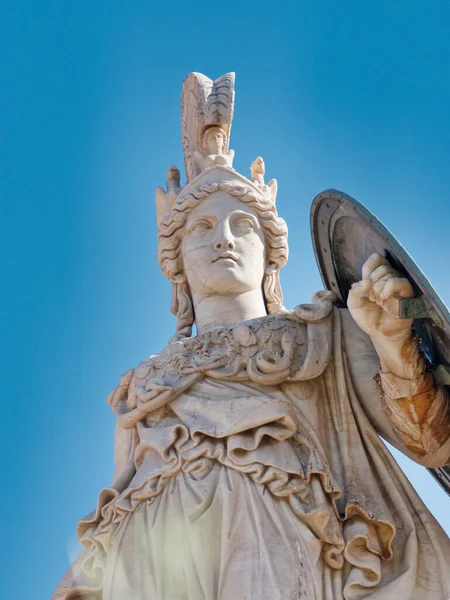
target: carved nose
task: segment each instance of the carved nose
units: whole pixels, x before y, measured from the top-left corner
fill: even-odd
[[[231,240],[222,239],[222,240],[217,241],[214,246],[216,251],[225,250],[233,250],[235,246],[234,242]]]

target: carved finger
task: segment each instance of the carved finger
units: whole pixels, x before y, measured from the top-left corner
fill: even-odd
[[[361,308],[368,301],[367,296],[372,285],[371,279],[365,279],[353,284],[349,292],[347,303],[349,309],[354,309]]]
[[[385,277],[387,275],[398,276],[398,272],[393,269],[390,265],[382,265],[378,267],[370,274],[370,279],[375,282],[380,280],[380,279]]]
[[[396,275],[390,272],[388,272],[377,281],[373,283],[372,289],[374,294],[379,297],[382,298],[381,294],[384,289],[385,286],[389,280],[396,277]]]
[[[398,296],[402,298],[410,298],[415,296],[414,290],[411,284],[408,279],[399,277],[394,277],[387,281],[381,293],[380,292],[380,297],[385,300],[393,296]]]
[[[381,265],[385,265],[390,266],[389,261],[381,255],[377,253],[373,253],[365,262],[362,268],[362,278],[367,279],[372,273],[376,269]]]

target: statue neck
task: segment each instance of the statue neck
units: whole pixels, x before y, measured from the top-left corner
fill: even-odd
[[[214,295],[198,297],[193,297],[195,320],[198,334],[221,327],[231,326],[238,323],[267,315],[267,311],[265,305],[262,292],[260,288],[235,295]]]

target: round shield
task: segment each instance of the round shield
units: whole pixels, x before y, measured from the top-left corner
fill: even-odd
[[[376,252],[386,257],[394,268],[410,280],[416,292],[416,297],[412,299],[397,299],[388,310],[395,316],[414,319],[414,328],[421,341],[421,347],[432,367],[435,379],[439,385],[450,385],[450,313],[427,279],[403,247],[378,219],[366,208],[347,194],[334,190],[326,190],[314,198],[311,210],[311,232],[315,255],[324,285],[330,290],[336,293],[344,307],[351,285],[361,279],[362,266],[369,256]],[[432,473],[450,495],[450,466],[439,469],[431,469]]]

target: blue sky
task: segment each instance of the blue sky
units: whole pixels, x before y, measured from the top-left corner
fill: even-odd
[[[2,599],[48,600],[76,547],[75,522],[94,507],[99,490],[109,483],[113,468],[113,416],[104,400],[122,372],[165,346],[175,326],[169,310],[170,288],[157,267],[154,188],[164,183],[169,164],[183,165],[178,115],[181,86],[185,75],[196,70],[215,78],[230,70],[236,72],[236,109],[231,146],[236,152],[235,167],[246,175],[255,156],[264,156],[268,175],[279,181],[278,208],[289,224],[291,259],[281,276],[287,306],[305,302],[321,286],[309,234],[309,209],[314,195],[331,186],[353,195],[377,215],[410,252],[448,305],[450,301],[449,260],[450,116],[450,4],[444,1],[308,2],[203,2],[98,1],[56,2],[5,0],[2,4],[1,33],[2,129],[0,305],[1,312],[0,383],[2,410],[0,428],[2,497]],[[450,533],[449,500],[424,469],[398,459],[442,526]]]

